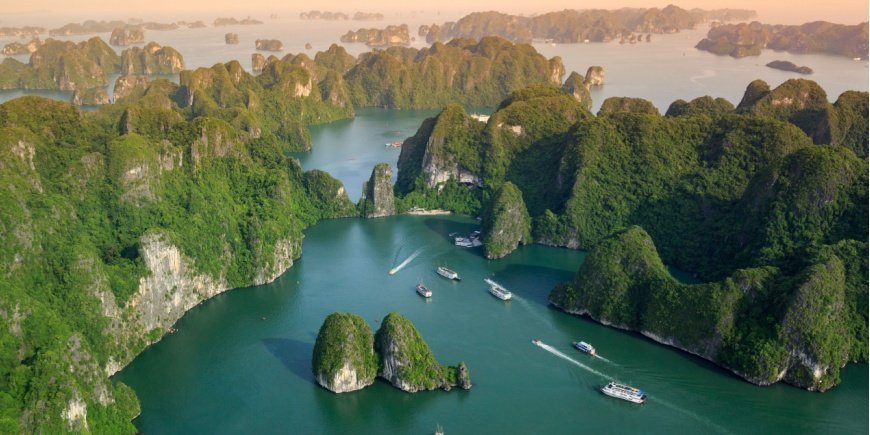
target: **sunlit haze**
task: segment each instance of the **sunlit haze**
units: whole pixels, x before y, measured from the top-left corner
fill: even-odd
[[[444,0],[434,3],[414,4],[401,0],[384,0],[364,3],[335,0],[308,2],[289,2],[274,0],[253,0],[241,2],[234,0],[152,0],[148,2],[118,2],[114,0],[79,0],[74,2],[53,0],[7,2],[0,17],[0,26],[34,24],[15,21],[10,15],[26,13],[29,20],[33,13],[42,12],[77,15],[83,13],[99,13],[100,17],[114,14],[144,17],[169,13],[197,13],[211,15],[230,12],[243,13],[252,15],[280,12],[297,12],[310,9],[331,10],[349,12],[360,10],[379,12],[400,12],[413,10],[438,11],[444,13],[445,18],[476,11],[495,10],[512,13],[533,14],[565,9],[590,9],[594,8],[613,9],[621,7],[663,7],[671,2],[636,0],[624,0],[617,2],[606,2],[551,0],[532,2],[510,2],[487,0],[472,2],[457,0]],[[790,24],[821,20],[850,24],[866,21],[868,17],[868,2],[857,0],[831,0],[823,2],[786,2],[778,0],[757,1],[741,0],[712,2],[701,0],[687,0],[673,3],[684,8],[744,8],[757,10],[760,20],[765,22]]]

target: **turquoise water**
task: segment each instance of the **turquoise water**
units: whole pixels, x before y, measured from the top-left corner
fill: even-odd
[[[117,376],[136,390],[142,404],[142,415],[133,422],[144,433],[431,433],[438,423],[449,433],[575,433],[580,432],[643,433],[867,433],[868,381],[866,365],[850,365],[843,373],[843,385],[821,395],[782,385],[760,389],[702,360],[643,338],[562,313],[546,305],[547,295],[554,284],[571,278],[584,257],[584,252],[538,246],[524,247],[503,260],[484,260],[479,250],[454,247],[446,234],[473,230],[477,223],[467,218],[404,216],[372,220],[348,219],[322,222],[307,231],[301,260],[271,285],[230,291],[196,307],[176,324],[178,330],[144,352]],[[337,310],[359,313],[375,330],[385,314],[396,310],[413,321],[442,364],[468,363],[475,386],[469,391],[405,393],[379,380],[366,390],[337,396],[314,384],[310,363],[315,336],[325,316]],[[595,387],[612,378],[646,389],[651,399],[642,407],[605,397]],[[513,300],[505,303],[487,294],[484,277],[491,277],[514,292]],[[572,349],[569,342],[579,339],[593,343],[605,359],[595,359]],[[433,273],[438,264],[450,267],[462,274],[463,282],[447,281]],[[414,285],[422,279],[435,293],[429,302],[415,294]],[[393,277],[386,273],[421,247],[423,252]],[[529,342],[537,337],[558,352],[554,354]]]

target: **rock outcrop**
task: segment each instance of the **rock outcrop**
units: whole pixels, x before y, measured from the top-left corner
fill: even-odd
[[[109,96],[104,88],[91,88],[83,90],[76,89],[73,93],[70,103],[74,105],[98,105],[109,104],[110,102]]]
[[[392,171],[389,163],[379,163],[373,169],[370,179],[363,184],[363,195],[360,201],[360,208],[362,216],[369,218],[374,218],[394,215],[396,213],[394,193],[392,183]]]
[[[398,26],[390,25],[383,29],[368,28],[362,28],[355,31],[349,31],[340,37],[340,42],[353,43],[359,42],[364,43],[368,46],[378,48],[396,46],[407,46],[411,44],[411,39],[407,24],[403,24]]]
[[[434,357],[428,345],[410,320],[395,312],[387,315],[383,320],[375,336],[375,347],[380,359],[378,375],[403,391],[414,393],[419,391],[439,389],[449,390],[456,386],[466,389],[471,389],[470,375],[464,363],[460,363],[458,367],[442,367]]]
[[[520,243],[525,244],[531,242],[531,221],[522,197],[522,193],[512,182],[505,182],[493,196],[482,217],[482,234],[484,245],[484,253],[487,258],[492,259],[504,257],[514,251]]]
[[[171,47],[163,47],[155,42],[151,42],[141,48],[135,47],[124,50],[121,55],[121,74],[129,75],[176,74],[185,69],[183,57],[178,51]]]
[[[144,93],[150,82],[147,75],[122,75],[116,79],[113,91],[113,100],[116,101],[120,100],[134,94]]]
[[[1,54],[9,56],[16,55],[20,55],[29,54],[35,52],[43,42],[38,38],[34,38],[25,44],[16,41],[6,44],[3,48]]]
[[[583,76],[573,71],[571,73],[562,86],[562,90],[570,94],[588,110],[592,108],[592,101],[586,81]],[[587,76],[591,75],[587,71]]]
[[[255,42],[255,49],[262,51],[271,51],[275,52],[284,50],[283,44],[280,40],[274,39],[257,39]]]
[[[592,66],[588,68],[583,82],[587,89],[594,87],[603,86],[605,83],[605,76],[603,67],[599,66]]]
[[[359,212],[349,198],[344,187],[341,182],[326,172],[319,170],[310,170],[305,173],[303,179],[303,184],[309,196],[320,213],[319,219],[351,217],[359,215]]]
[[[362,317],[353,314],[336,312],[327,316],[319,331],[315,342],[312,360],[312,370],[317,383],[328,390],[337,393],[351,392],[367,387],[373,383],[378,372],[378,360],[374,351],[374,336],[371,329]]]
[[[138,28],[115,28],[112,32],[109,40],[109,44],[115,46],[126,46],[139,43],[144,43],[145,39],[143,30]]]
[[[807,75],[812,74],[813,70],[806,66],[799,66],[789,61],[776,60],[766,64],[767,67],[775,69]]]
[[[240,44],[239,43],[239,37],[237,33],[233,33],[231,32],[225,34],[225,44],[230,45]]]

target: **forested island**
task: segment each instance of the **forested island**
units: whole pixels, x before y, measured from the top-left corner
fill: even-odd
[[[546,59],[530,46],[489,36],[478,41],[462,38],[420,49],[397,47],[353,57],[337,44],[311,58],[303,53],[265,59],[261,75],[250,75],[237,61],[179,72],[179,83],[145,77],[147,65],[179,65],[154,61],[160,46],[128,52],[126,61],[98,38],[77,44],[47,40],[25,65],[7,58],[0,66],[1,82],[90,89],[104,85],[106,71],[133,71],[117,80],[114,102],[85,113],[71,104],[24,96],[0,105],[0,207],[0,318],[0,429],[3,433],[85,431],[135,433],[131,420],[140,410],[133,390],[108,378],[163,336],[187,310],[224,290],[272,282],[301,255],[302,231],[321,219],[376,214],[401,213],[415,206],[445,209],[483,218],[485,253],[493,259],[507,255],[521,243],[539,243],[592,250],[574,280],[554,289],[549,300],[561,309],[632,330],[703,356],[760,385],[783,380],[803,388],[825,390],[837,384],[839,369],[848,361],[867,361],[867,92],[845,92],[832,105],[816,83],[793,79],[774,89],[760,81],[750,83],[739,106],[710,97],[674,102],[663,117],[650,102],[625,97],[605,101],[596,117],[582,92],[603,78],[600,69],[568,76],[559,58]],[[357,107],[444,108],[402,144],[396,185],[389,189],[387,168],[375,167],[368,187],[371,203],[351,204],[340,182],[323,171],[306,171],[285,153],[310,148],[308,126],[350,117]],[[662,262],[696,273],[706,284],[686,286],[662,272]],[[468,116],[461,105],[498,107],[486,124]],[[427,389],[454,375],[444,371],[420,384]],[[410,328],[398,317],[390,321],[403,337]],[[382,354],[394,333],[373,345]],[[69,80],[82,64],[84,82]],[[600,282],[618,291],[601,292]]]
[[[778,61],[772,61],[765,65],[770,68],[777,69],[790,72],[795,72],[801,74],[808,75],[813,73],[812,69],[806,66],[799,66],[789,61]]]
[[[770,25],[754,21],[750,23],[722,24],[711,27],[706,38],[697,44],[696,48],[720,55],[729,55],[737,58],[760,55],[763,48],[800,54],[820,53],[838,55],[853,58],[866,59],[868,50],[868,21],[855,25],[847,25],[818,21],[797,25]]]
[[[367,12],[356,11],[352,16],[342,12],[311,10],[310,11],[299,13],[299,20],[316,20],[339,21],[352,19],[356,21],[379,21],[384,19],[384,15],[381,13]]]
[[[392,25],[382,29],[370,29],[362,28],[355,31],[349,31],[340,37],[340,42],[350,43],[361,42],[370,47],[380,48],[394,46],[406,46],[410,45],[411,41],[409,30],[407,25],[403,24],[398,26]]]
[[[558,43],[607,42],[623,37],[629,38],[636,33],[650,34],[673,33],[693,28],[701,23],[713,20],[725,21],[750,19],[756,15],[755,11],[735,9],[704,10],[700,9],[686,10],[672,4],[664,8],[624,8],[612,10],[595,9],[581,10],[565,10],[528,17],[491,11],[471,13],[455,22],[420,26],[418,35],[426,38],[426,42],[445,41],[455,38],[479,38],[494,35],[516,42],[531,42],[535,40],[545,40]]]
[[[867,292],[868,93],[844,92],[833,105],[817,83],[791,79],[773,90],[761,81],[751,82],[737,108],[727,101],[708,97],[674,102],[663,117],[647,100],[611,97],[595,117],[575,98],[551,86],[534,86],[512,93],[484,124],[468,116],[460,106],[449,106],[403,143],[395,189],[398,213],[413,207],[446,209],[481,217],[486,257],[506,256],[520,244],[532,242],[592,250],[573,282],[556,287],[549,297],[552,304],[570,313],[587,315],[607,325],[638,331],[653,339],[704,357],[761,386],[782,380],[802,388],[824,391],[839,383],[839,370],[849,361],[867,361]],[[662,262],[694,272],[705,284],[685,285],[672,278]]]
[[[170,74],[177,73],[184,69],[184,61],[180,53],[171,47],[163,47],[153,41],[142,47],[133,47],[123,50],[120,56],[98,36],[79,43],[47,39],[31,53],[29,62],[25,64],[11,58],[4,59],[0,66],[0,89],[36,89],[70,91],[74,93],[73,99],[76,104],[104,104],[108,102],[105,88],[110,74]]]

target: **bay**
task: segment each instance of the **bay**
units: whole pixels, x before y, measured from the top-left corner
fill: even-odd
[[[145,351],[116,377],[136,390],[143,412],[134,422],[143,433],[431,433],[439,423],[449,433],[574,433],[588,430],[609,433],[834,433],[867,433],[867,364],[848,366],[843,373],[843,384],[822,395],[783,385],[756,387],[703,360],[643,338],[563,313],[546,305],[551,287],[572,277],[586,253],[537,245],[524,247],[503,260],[485,260],[478,249],[465,250],[452,245],[447,235],[453,231],[468,232],[478,225],[471,219],[448,216],[400,216],[373,220],[349,219],[322,222],[306,231],[302,259],[273,284],[228,292],[196,307],[175,325],[178,331]],[[475,386],[469,391],[405,393],[380,380],[363,391],[336,395],[314,384],[310,363],[314,340],[324,318],[334,310],[360,314],[374,330],[387,312],[398,311],[413,321],[442,364],[468,363]],[[645,389],[651,399],[641,407],[605,397],[595,388],[613,378]],[[514,291],[515,299],[505,303],[488,294],[483,280],[489,276]],[[593,343],[604,358],[592,358],[571,348],[570,342],[580,339]],[[461,273],[463,282],[446,281],[433,272],[441,264]],[[428,303],[414,292],[414,285],[421,279],[435,292]],[[386,273],[419,248],[422,253],[394,276]],[[563,355],[554,354],[530,343],[537,337]]]

